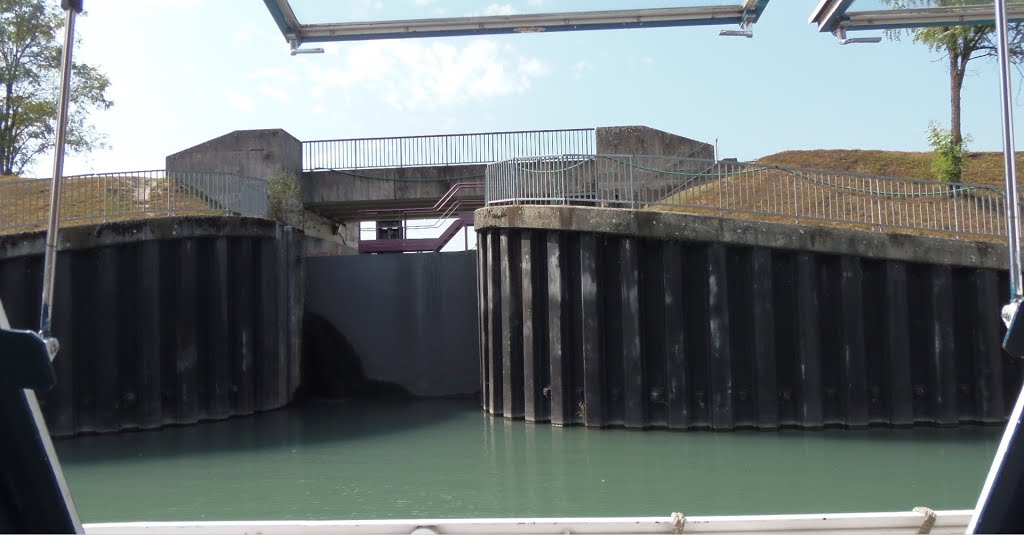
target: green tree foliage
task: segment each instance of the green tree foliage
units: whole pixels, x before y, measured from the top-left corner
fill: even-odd
[[[950,96],[951,110],[949,134],[951,143],[959,148],[963,140],[961,125],[961,93],[969,62],[975,59],[996,56],[996,47],[997,37],[992,24],[980,26],[945,26],[921,28],[911,31],[914,42],[924,44],[933,51],[943,54],[948,62],[950,82]],[[980,5],[991,6],[991,0],[884,0],[887,4],[898,9],[929,7],[950,7]],[[1024,62],[1024,24],[1012,23],[1009,28],[1009,47],[1011,54],[1011,61],[1019,68]],[[904,33],[898,31],[889,33],[890,38],[898,40]]]
[[[932,122],[928,129],[928,139],[935,155],[931,168],[934,176],[937,180],[948,182],[961,182],[964,168],[964,153],[966,149],[966,145],[970,140],[970,136],[954,144],[951,132]]]
[[[0,0],[0,127],[0,174],[19,174],[37,158],[51,152],[54,148],[64,20],[59,2],[48,0]],[[74,63],[67,147],[69,153],[87,152],[104,146],[104,138],[88,121],[90,112],[109,108],[113,103],[105,96],[110,83],[107,77],[94,66]]]
[[[286,175],[276,175],[268,181],[268,214],[271,218],[296,227],[302,227],[303,209],[300,186],[298,180],[294,177]]]

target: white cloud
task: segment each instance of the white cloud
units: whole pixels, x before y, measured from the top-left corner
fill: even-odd
[[[548,74],[549,70],[546,64],[535,58],[527,58],[523,57],[519,59],[518,68],[520,73],[528,77],[534,78],[541,77]]]
[[[164,0],[138,0],[140,4],[147,8],[164,9],[169,8],[191,10],[202,4],[203,0],[174,0],[170,1]]]
[[[249,78],[253,80],[269,80],[280,83],[282,82],[291,85],[298,83],[298,78],[294,73],[284,69],[276,68],[259,68],[249,73]]]
[[[510,4],[492,4],[484,8],[483,15],[488,16],[498,16],[513,15],[517,13],[517,10]]]
[[[291,95],[289,91],[278,86],[274,86],[269,84],[261,84],[258,89],[261,94],[279,101],[283,103],[290,103],[292,99]]]
[[[241,94],[233,90],[229,89],[224,92],[226,104],[230,107],[239,111],[249,113],[255,111],[255,102],[251,97]]]
[[[376,13],[382,10],[384,7],[382,0],[346,0],[345,3],[349,4],[349,15],[355,20],[367,18],[374,18]]]
[[[362,90],[377,96],[397,109],[433,108],[455,105],[467,100],[483,101],[522,93],[529,89],[535,80],[546,75],[550,70],[541,60],[520,55],[509,47],[502,47],[492,40],[476,40],[462,46],[439,42],[387,41],[362,43],[339,51],[341,67],[323,68],[316,62],[307,63],[309,79],[315,81],[309,90],[314,97],[326,97],[329,92],[340,89],[344,93]]]
[[[246,43],[252,40],[254,34],[254,30],[250,27],[234,31],[231,35],[231,40],[236,43]]]
[[[573,65],[571,69],[572,75],[574,79],[579,79],[583,78],[586,73],[594,70],[594,64],[586,60],[580,60]]]

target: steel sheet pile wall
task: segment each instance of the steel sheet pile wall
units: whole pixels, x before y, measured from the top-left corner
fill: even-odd
[[[40,398],[51,433],[58,436],[191,423],[278,408],[290,402],[299,382],[300,337],[302,302],[302,262],[295,232],[269,221],[234,218],[180,218],[76,228],[62,231],[62,251],[58,259],[54,330],[62,348],[54,363],[58,379],[57,387]],[[39,235],[6,238],[0,245],[0,296],[14,327],[32,329],[38,324],[41,263]]]
[[[477,338],[473,323],[476,305],[473,280],[475,254],[471,251],[433,254],[387,254],[308,258],[307,265],[306,305],[308,312],[321,317],[331,324],[350,346],[367,379],[400,386],[412,395],[424,397],[444,397],[474,394],[479,388],[479,368],[476,354]],[[322,355],[329,359],[341,359],[343,355]]]
[[[1005,421],[1021,382],[1021,365],[1001,353],[1002,324],[997,317],[1007,284],[1005,270],[762,246],[774,239],[763,233],[724,231],[720,242],[690,230],[697,238],[666,238],[675,232],[686,235],[687,225],[667,232],[665,214],[633,226],[644,231],[635,235],[577,231],[583,227],[602,227],[589,218],[612,210],[527,207],[515,218],[489,208],[478,212],[479,288],[483,405],[492,414],[562,425],[730,429],[755,428],[936,424]],[[773,225],[791,233],[802,234],[796,227]]]

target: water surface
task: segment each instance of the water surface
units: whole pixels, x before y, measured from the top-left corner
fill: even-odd
[[[394,403],[329,401],[239,419],[164,430],[59,440],[55,443],[83,521],[322,519],[606,516],[666,516],[677,510],[689,515],[884,511],[909,510],[921,504],[935,509],[972,509],[1001,434],[1001,428],[936,429],[800,432],[696,432],[593,430],[504,421],[482,414],[477,403],[457,401]]]

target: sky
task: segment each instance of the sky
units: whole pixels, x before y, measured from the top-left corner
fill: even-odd
[[[719,145],[719,156],[747,160],[789,149],[851,149],[928,150],[925,133],[930,120],[948,124],[949,104],[947,66],[939,55],[909,41],[840,46],[834,36],[819,33],[807,21],[818,0],[773,0],[754,30],[754,39],[718,36],[720,26],[380,41],[326,44],[326,54],[290,56],[284,39],[261,0],[86,0],[87,15],[76,26],[81,38],[75,59],[96,65],[110,77],[113,108],[92,116],[111,148],[67,159],[67,174],[161,169],[168,155],[237,129],[282,128],[301,140],[633,125],[644,125]],[[294,0],[298,15],[314,22],[470,14],[577,10],[599,4],[577,0]],[[997,73],[994,61],[973,61],[963,92],[964,131],[973,137],[969,150],[1001,150]],[[601,0],[600,7],[656,7],[681,3],[670,0]],[[1016,136],[1022,133],[1024,93],[1015,92]],[[45,176],[50,163],[42,159],[28,175]]]

